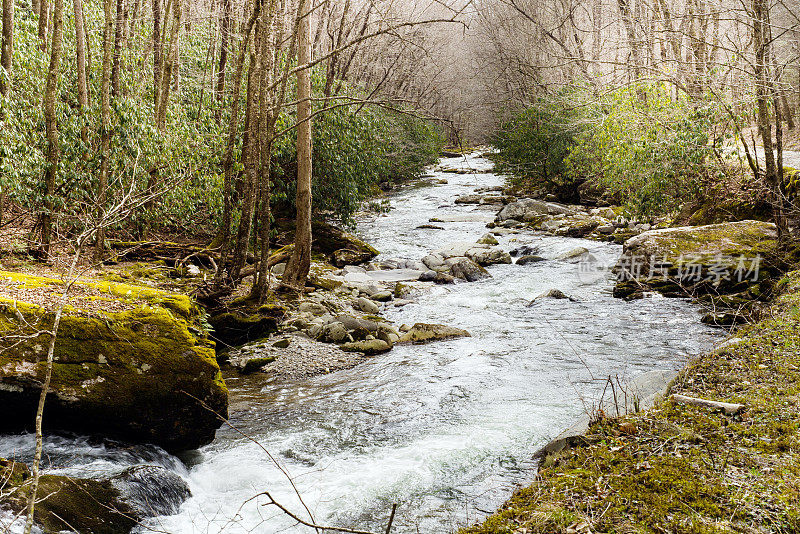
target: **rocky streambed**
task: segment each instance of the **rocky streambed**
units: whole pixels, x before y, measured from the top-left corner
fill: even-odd
[[[639,234],[649,236],[651,221],[628,220],[612,208],[585,208],[511,197],[503,192],[504,178],[491,172],[491,162],[477,155],[445,159],[422,187],[405,189],[392,196],[390,213],[363,215],[357,232],[368,244],[321,233],[329,263],[315,262],[310,282],[317,289],[295,302],[271,303],[256,310],[230,312],[211,318],[219,345],[237,345],[224,353],[231,427],[222,426],[211,443],[179,459],[157,447],[142,445],[133,448],[106,439],[62,438],[48,440],[49,473],[111,482],[133,466],[152,465],[183,481],[191,494],[182,504],[146,520],[149,526],[170,532],[246,532],[305,531],[268,502],[263,491],[308,520],[363,529],[383,529],[391,504],[399,504],[393,532],[446,532],[473,521],[503,502],[515,486],[533,477],[531,454],[572,420],[592,409],[610,376],[618,384],[643,371],[680,368],[689,356],[709,348],[723,333],[700,323],[701,310],[687,298],[665,299],[643,285],[630,302],[613,296],[623,246],[614,243]],[[29,435],[0,438],[0,457],[30,459]]]

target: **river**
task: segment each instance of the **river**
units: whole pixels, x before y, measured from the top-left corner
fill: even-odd
[[[630,377],[647,370],[677,368],[722,337],[723,332],[700,325],[700,312],[688,301],[653,297],[627,303],[612,297],[613,277],[607,270],[588,276],[573,263],[554,260],[525,265],[490,266],[491,278],[478,282],[436,286],[406,307],[387,309],[386,316],[397,323],[437,322],[468,329],[472,337],[418,346],[399,346],[354,368],[303,381],[264,382],[264,378],[228,377],[232,406],[232,422],[242,432],[259,441],[259,445],[229,428],[220,429],[214,442],[181,461],[149,446],[117,448],[83,439],[49,438],[47,445],[49,471],[85,476],[108,473],[136,463],[157,463],[179,473],[189,484],[193,494],[176,515],[151,520],[150,527],[171,533],[312,532],[266,504],[265,491],[304,519],[310,518],[276,461],[288,472],[316,522],[383,532],[393,502],[399,504],[392,533],[445,533],[478,520],[503,502],[517,485],[529,482],[535,469],[531,454],[593,406],[607,376]],[[504,183],[502,177],[491,173],[491,161],[475,156],[441,160],[442,166],[472,169],[472,174],[433,172],[448,183],[406,189],[391,197],[391,212],[369,216],[359,222],[358,233],[382,252],[381,258],[416,260],[447,243],[478,240],[496,210],[453,203],[456,196]],[[579,246],[587,247],[601,265],[612,265],[621,252],[621,246],[585,240],[522,233],[499,236],[500,246],[507,251],[523,245],[535,246],[548,259]],[[31,436],[0,437],[0,456],[29,456]],[[530,300],[552,288],[560,289],[575,300],[542,299],[529,307]],[[436,223],[444,229],[417,229],[431,218],[461,220]]]

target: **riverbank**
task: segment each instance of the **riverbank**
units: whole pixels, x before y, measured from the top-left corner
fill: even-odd
[[[398,501],[395,532],[449,532],[475,517],[476,510],[495,509],[534,472],[531,451],[583,412],[582,403],[601,395],[603,376],[629,377],[655,369],[678,369],[686,363],[685,355],[705,351],[722,333],[700,323],[701,314],[694,302],[650,296],[632,301],[614,298],[611,268],[620,259],[620,245],[538,230],[524,220],[498,226],[496,192],[502,191],[504,177],[493,173],[491,163],[477,155],[444,160],[428,180],[432,187],[406,188],[392,196],[392,211],[364,216],[358,228],[362,241],[316,226],[314,260],[308,290],[295,298],[273,297],[260,307],[247,300],[247,279],[242,290],[221,300],[219,308],[196,326],[213,325],[219,351],[230,394],[230,418],[238,429],[257,440],[293,475],[318,520],[354,528],[385,528],[385,511]],[[251,499],[254,489],[264,488],[292,509],[301,510],[292,487],[263,451],[224,425],[213,442],[194,454],[185,469],[160,461],[188,482],[192,495],[174,516],[158,518],[159,529],[178,533],[211,528],[208,516],[240,518],[242,529],[263,529],[262,507]],[[119,262],[87,275],[190,292],[213,276],[213,264],[194,248],[145,244],[130,251],[120,247]],[[86,476],[96,452],[66,440],[73,475]],[[602,226],[612,226],[614,213],[546,203],[546,209],[572,209]],[[111,475],[140,461],[111,450],[105,467]],[[424,346],[413,343],[429,336],[432,322],[457,328],[437,327],[444,340]],[[648,232],[643,222],[626,220],[613,233]],[[0,439],[5,456],[18,458],[16,441]],[[276,516],[268,524],[275,531],[292,526]],[[277,286],[283,262],[275,262],[272,275]],[[351,255],[360,257],[360,266],[342,264]],[[478,205],[462,201],[471,195],[480,195]],[[590,273],[581,272],[581,264],[597,267]],[[326,351],[324,358],[308,347]]]
[[[498,512],[477,526],[461,530],[461,534],[632,532],[790,532],[800,531],[800,424],[797,419],[797,407],[800,400],[800,271],[790,272],[778,284],[782,292],[759,323],[742,327],[721,347],[702,356],[681,372],[668,391],[704,399],[745,404],[746,410],[731,416],[720,410],[678,404],[670,397],[645,412],[610,420],[599,413],[582,443],[542,459],[534,485],[517,491]]]

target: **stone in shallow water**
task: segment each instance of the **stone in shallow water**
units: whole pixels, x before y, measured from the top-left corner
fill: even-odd
[[[447,325],[423,323],[417,323],[401,336],[400,342],[423,343],[439,340],[449,339],[463,337],[470,337],[470,333],[465,330]]]
[[[518,265],[524,265],[532,263],[537,263],[543,261],[547,259],[540,256],[534,255],[526,255],[519,258],[516,263]]]

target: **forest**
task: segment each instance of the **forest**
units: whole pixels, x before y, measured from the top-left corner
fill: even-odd
[[[800,4],[795,0],[75,0],[2,0],[0,47],[0,403],[0,530],[13,533],[276,532],[410,533],[800,532],[800,370]]]

